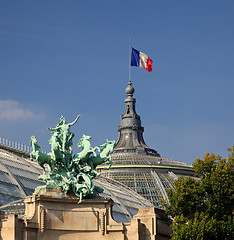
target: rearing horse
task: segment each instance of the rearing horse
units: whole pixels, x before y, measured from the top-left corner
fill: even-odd
[[[115,145],[115,141],[110,141],[106,140],[108,141],[102,145],[99,146],[101,153],[96,156],[92,156],[87,160],[87,164],[91,167],[91,173],[94,173],[94,175],[97,175],[97,171],[95,170],[98,164],[99,165],[103,163],[108,161],[109,166],[105,169],[109,169],[111,166],[111,156],[109,155],[113,150]]]
[[[65,167],[63,168],[67,169],[66,163],[63,155],[60,149],[61,149],[61,141],[57,132],[53,132],[51,137],[49,141],[49,142],[51,146],[51,153],[49,153],[54,161],[56,166]]]
[[[77,163],[78,164],[83,166],[81,167],[84,167],[88,160],[91,154],[93,154],[95,157],[96,155],[95,151],[100,149],[98,148],[100,147],[96,147],[92,148],[90,142],[91,136],[86,136],[88,135],[83,134],[82,138],[80,140],[77,145],[77,146],[81,148],[83,150],[79,153],[75,154],[74,159]]]
[[[47,163],[50,167],[52,170],[53,166],[54,168],[51,156],[47,154],[41,152],[40,149],[41,148],[38,144],[37,140],[35,136],[32,136],[30,142],[31,145],[33,150],[30,154],[30,159],[33,160],[35,159],[43,169],[43,172],[45,172],[45,169],[44,164],[46,164]]]

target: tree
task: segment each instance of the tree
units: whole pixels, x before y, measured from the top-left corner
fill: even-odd
[[[213,240],[217,239],[222,240],[234,239],[234,212],[233,208],[234,204],[234,171],[233,167],[234,159],[234,147],[227,149],[231,152],[225,160],[218,155],[206,153],[204,160],[197,158],[193,165],[193,168],[195,172],[195,177],[182,177],[175,181],[175,190],[168,190],[168,194],[170,205],[166,205],[166,212],[172,216],[174,220],[172,224],[172,240],[189,240],[194,239],[199,240],[203,239],[208,240]]]

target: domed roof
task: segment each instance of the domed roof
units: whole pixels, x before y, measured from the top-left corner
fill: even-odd
[[[32,195],[36,187],[44,184],[45,183],[38,180],[38,176],[42,173],[42,169],[36,162],[30,161],[25,152],[21,153],[25,156],[20,156],[13,151],[15,150],[11,148],[11,152],[6,149],[0,148],[0,210],[6,212],[14,212],[22,215],[24,211],[24,204],[22,199],[28,195]],[[150,202],[122,184],[111,179],[106,179],[103,177],[99,177],[93,180],[94,184],[104,189],[104,192],[99,196],[111,198],[114,202],[113,211],[112,215],[116,222],[129,222],[133,216],[137,213],[139,208],[153,206]]]
[[[193,176],[193,171],[191,167],[189,167],[178,165],[175,166],[171,165],[166,165],[153,163],[153,159],[151,159],[152,164],[148,163],[144,163],[148,160],[142,157],[142,161],[138,163],[132,164],[118,164],[113,163],[112,167],[108,171],[104,171],[100,168],[101,175],[107,178],[113,179],[120,182],[126,186],[127,186],[142,196],[147,199],[157,207],[162,208],[159,203],[161,198],[165,200],[168,204],[169,202],[166,190],[170,188],[174,189],[174,181],[183,176]]]
[[[107,171],[102,171],[103,166],[98,166],[102,176],[116,180],[124,184],[150,201],[157,207],[160,207],[159,200],[163,199],[169,202],[166,191],[169,188],[174,189],[174,181],[181,176],[193,176],[192,166],[172,159],[161,157],[157,151],[148,147],[145,142],[143,136],[144,129],[141,125],[141,117],[136,113],[135,106],[136,100],[133,96],[134,90],[130,81],[126,90],[128,96],[125,100],[125,111],[120,120],[120,125],[118,128],[119,134],[117,142],[113,152],[111,155],[112,159],[112,167]]]

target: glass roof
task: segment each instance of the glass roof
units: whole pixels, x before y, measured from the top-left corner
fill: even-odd
[[[185,164],[187,163],[182,162],[167,158],[162,157],[158,157],[149,155],[136,155],[132,154],[132,155],[128,153],[129,154],[118,153],[120,154],[112,154],[112,161],[113,165],[156,165],[162,165],[175,166],[186,167],[191,168],[191,165]]]
[[[174,182],[178,177],[183,176],[192,176],[193,172],[189,168],[187,171],[184,169],[176,169],[160,168],[154,167],[150,165],[147,167],[141,168],[141,165],[122,166],[114,165],[114,168],[111,168],[107,171],[102,171],[100,168],[101,176],[120,182],[139,194],[154,204],[154,206],[160,208],[164,208],[160,204],[160,199],[166,200],[166,202],[169,202],[166,190],[170,188],[174,190]]]
[[[113,216],[116,221],[127,222],[136,214],[139,208],[144,207],[153,206],[161,208],[159,203],[160,199],[168,200],[166,190],[170,188],[174,189],[174,182],[178,177],[183,176],[194,175],[190,165],[165,158],[144,155],[132,155],[120,156],[115,155],[113,158],[113,166],[107,171],[100,170],[102,176],[94,180],[95,184],[104,189],[104,193],[99,195],[105,197],[109,197],[114,201]],[[35,188],[40,185],[44,185],[45,184],[37,179],[42,170],[38,164],[29,160],[28,158],[19,156],[0,148],[0,206],[33,194]]]
[[[45,184],[37,179],[43,169],[39,169],[38,164],[29,160],[25,158],[17,156],[1,148],[0,150],[0,211],[8,212],[12,212],[18,213],[20,210],[23,214],[24,208],[24,204],[21,200],[28,195],[33,195],[34,189],[38,186]],[[120,222],[129,222],[133,216],[137,213],[139,208],[153,206],[151,202],[146,199],[142,197],[132,190],[124,185],[111,179],[107,179],[102,177],[97,177],[99,178],[94,179],[94,184],[104,189],[104,192],[99,196],[111,198],[114,202],[113,211],[113,217],[115,221]]]

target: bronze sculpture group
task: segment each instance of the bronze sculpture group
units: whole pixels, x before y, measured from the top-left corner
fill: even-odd
[[[72,149],[74,133],[70,132],[70,127],[74,125],[79,119],[80,115],[78,115],[76,119],[71,123],[67,123],[65,118],[62,115],[59,122],[55,128],[47,128],[51,131],[52,135],[49,141],[51,148],[51,152],[47,154],[40,151],[40,147],[35,136],[32,136],[30,142],[32,147],[32,151],[30,154],[30,159],[38,162],[43,169],[43,174],[38,178],[46,182],[46,185],[38,187],[38,189],[43,188],[60,188],[65,193],[72,192],[79,197],[79,203],[82,202],[84,197],[88,197],[103,192],[103,189],[94,185],[92,179],[98,175],[96,168],[99,165],[106,162],[110,165],[107,169],[111,166],[111,157],[109,154],[112,152],[115,145],[115,141],[109,141],[97,147],[92,148],[90,142],[91,137],[83,134],[83,135],[77,145],[82,151],[74,155]],[[49,167],[47,172],[45,168],[46,164]],[[99,154],[96,153],[98,150]]]

